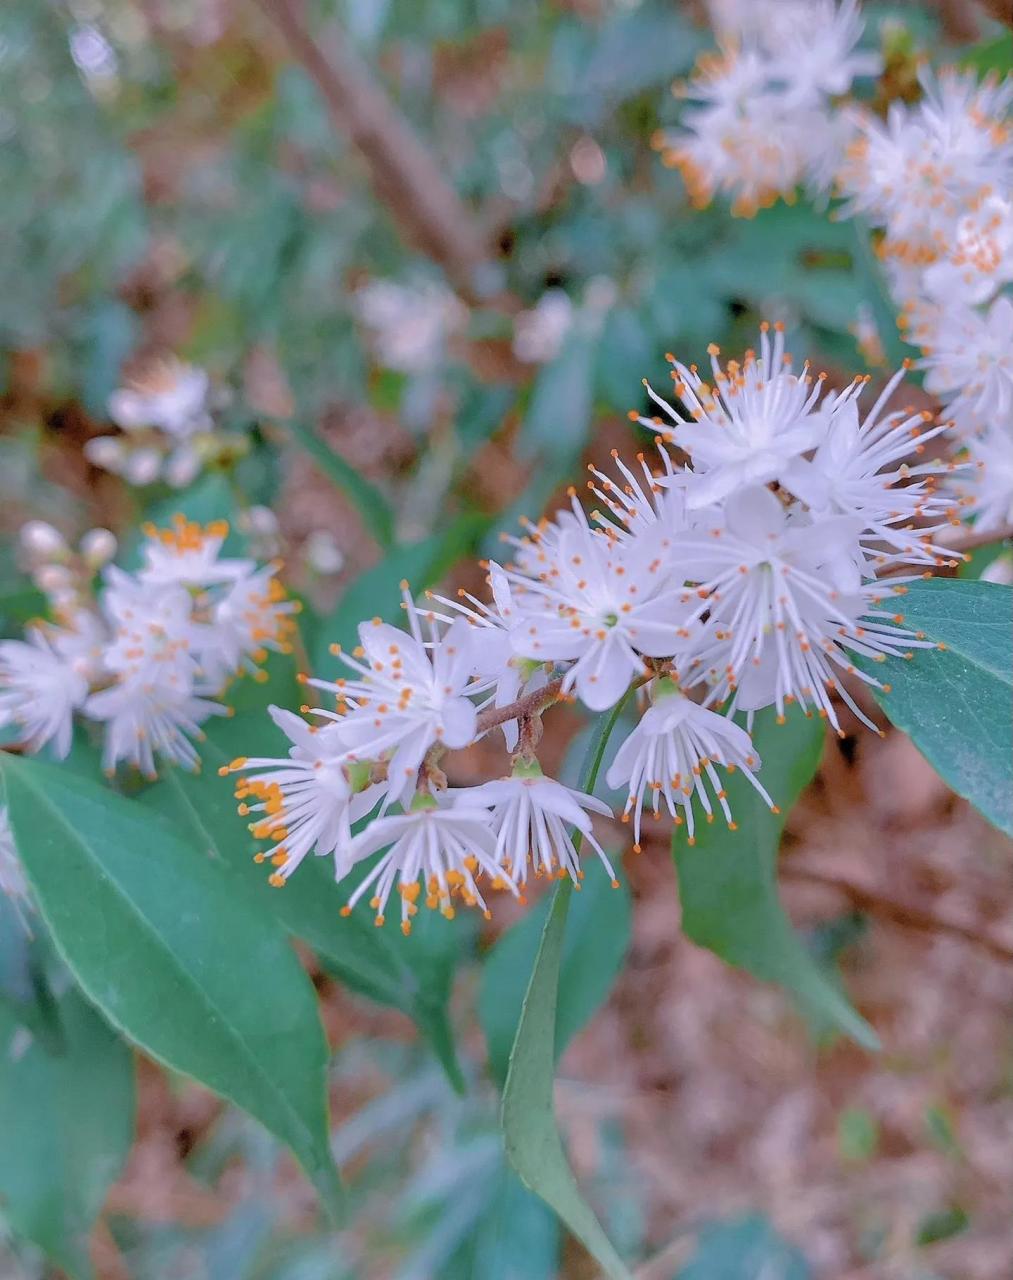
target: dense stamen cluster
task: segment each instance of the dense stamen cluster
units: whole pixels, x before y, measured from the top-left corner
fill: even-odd
[[[280,887],[309,852],[333,857],[338,878],[379,854],[349,898],[349,909],[366,895],[380,924],[396,889],[405,932],[422,903],[451,915],[457,900],[487,910],[484,885],[520,894],[532,876],[582,878],[579,845],[589,844],[613,880],[614,871],[590,821],[611,811],[601,801],[542,775],[536,756],[542,713],[559,698],[577,698],[592,711],[606,711],[636,688],[643,714],[620,747],[608,775],[613,786],[627,785],[637,849],[644,809],[667,814],[693,838],[698,815],[734,824],[722,774],[738,768],[771,807],[747,728],[756,709],[797,704],[822,716],[841,734],[840,706],[872,725],[848,687],[850,679],[878,687],[871,663],[927,645],[925,638],[905,627],[896,603],[907,589],[898,567],[938,565],[948,556],[932,539],[954,517],[953,502],[936,485],[953,464],[927,461],[924,449],[943,429],[920,411],[890,408],[903,374],[892,379],[864,417],[859,408],[867,378],[832,393],[806,368],[795,371],[779,326],[762,326],[758,348],[724,365],[712,346],[709,378],[673,359],[674,402],[647,388],[662,417],[631,416],[655,435],[656,453],[629,466],[614,453],[615,473],[592,468],[590,494],[600,505],[588,513],[572,491],[563,511],[506,540],[511,559],[487,565],[490,598],[435,596],[421,609],[401,583],[407,632],[375,619],[359,626],[359,647],[340,656],[349,674],[335,682],[304,678],[306,685],[328,696],[328,705],[301,708],[317,726],[276,708],[271,713],[292,744],[286,757],[235,760],[238,799]],[[446,751],[465,748],[502,727],[513,760],[507,777],[466,788],[448,788],[439,762]]]
[[[258,568],[253,561],[221,556],[228,528],[224,520],[202,527],[178,515],[170,529],[145,526],[141,568],[131,574],[109,564],[96,588],[93,558],[70,559],[50,537],[64,573],[56,578],[48,595],[51,618],[28,627],[25,640],[0,641],[0,723],[20,729],[27,749],[37,751],[49,744],[57,757],[65,757],[71,746],[75,714],[105,725],[104,764],[111,771],[123,760],[153,777],[157,755],[192,768],[199,762],[195,743],[203,720],[227,711],[219,700],[229,680],[245,670],[257,674],[269,650],[288,652],[296,604],[288,600],[276,576],[279,564]],[[51,580],[40,570],[36,578],[42,585]]]

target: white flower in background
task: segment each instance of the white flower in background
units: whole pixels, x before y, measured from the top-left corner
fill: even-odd
[[[855,51],[864,27],[856,0],[768,0],[746,5],[740,0],[721,0],[712,7],[722,53],[703,55],[682,93],[698,104],[683,111],[681,130],[662,130],[655,141],[665,162],[681,169],[691,200],[699,207],[707,205],[719,190],[733,196],[732,213],[749,217],[781,198],[792,200],[800,183],[824,190],[835,171],[854,126],[846,115],[834,108],[832,100],[848,92],[855,77],[876,74],[881,61],[874,55]]]
[[[202,526],[177,514],[170,528],[160,530],[150,523],[141,526],[147,540],[143,549],[144,566],[139,576],[147,583],[154,585],[178,585],[194,588],[233,581],[250,571],[253,562],[241,559],[221,559],[220,554],[229,530],[228,522],[221,520]]]
[[[213,424],[208,409],[210,384],[207,372],[173,358],[153,363],[134,382],[114,392],[109,401],[109,413],[114,423],[125,431],[152,428],[174,437],[185,438],[198,432],[211,430]]]
[[[345,565],[345,556],[338,540],[331,530],[321,528],[311,532],[305,543],[305,554],[307,563],[314,572],[327,576],[338,574]]]
[[[513,352],[519,360],[532,363],[546,363],[552,361],[558,354],[571,328],[574,318],[574,307],[566,292],[558,288],[550,288],[543,293],[534,307],[519,313],[514,320]]]
[[[122,430],[123,435],[94,437],[84,445],[85,456],[95,466],[123,477],[129,484],[142,487],[162,479],[172,487],[182,488],[190,484],[200,471],[207,455],[214,452],[215,426],[211,411],[211,386],[207,372],[171,357],[151,362],[130,383],[111,394],[108,407],[111,421]]]
[[[86,715],[105,724],[103,767],[110,774],[122,760],[135,767],[148,779],[157,778],[156,755],[190,770],[199,766],[199,754],[191,741],[202,737],[201,725],[209,716],[228,714],[228,708],[195,694],[189,682],[170,672],[151,680],[124,678],[119,683],[91,695],[83,706]]]
[[[568,875],[577,887],[583,877],[576,837],[593,848],[614,887],[618,887],[613,867],[592,829],[591,812],[613,818],[612,808],[593,796],[566,786],[543,775],[537,764],[517,764],[512,775],[457,792],[456,801],[468,807],[487,806],[492,809],[492,827],[496,841],[496,859],[514,885],[523,890],[529,875],[551,877]]]
[[[948,323],[941,327],[934,343],[920,363],[928,372],[925,379],[926,389],[943,396],[959,393],[946,410],[949,415],[972,426],[989,422],[1013,422],[1013,297],[999,296],[985,312],[965,307],[952,307],[948,313]]]
[[[675,425],[662,430],[662,438],[689,453],[693,462],[692,477],[684,473],[668,478],[667,484],[685,483],[687,504],[691,510],[720,502],[742,485],[775,480],[794,459],[815,446],[826,434],[830,410],[820,405],[822,379],[809,377],[808,364],[796,375],[784,350],[783,326],[776,325],[772,344],[767,324],[761,330],[760,355],[750,349],[741,363],[729,360],[722,370],[715,344],[709,347],[714,385],[703,380],[695,367],[673,360],[674,391],[692,415],[688,418],[648,387],[649,394]],[[641,419],[644,425],[653,426],[650,420]]]
[[[352,894],[342,914],[349,912],[371,888],[370,905],[376,913],[376,924],[383,925],[388,899],[396,884],[401,900],[401,929],[408,934],[420,901],[451,919],[455,901],[477,906],[488,916],[488,908],[477,881],[483,873],[494,888],[506,888],[517,894],[514,884],[497,860],[496,842],[486,809],[461,803],[451,807],[438,807],[436,800],[419,795],[406,815],[377,817],[349,845],[348,862],[353,865],[379,851],[386,850]]]
[[[429,748],[437,743],[455,750],[474,740],[477,724],[476,708],[467,696],[473,673],[472,625],[464,618],[457,619],[441,636],[436,615],[427,615],[429,639],[424,639],[419,613],[402,583],[410,635],[377,619],[359,625],[360,647],[351,655],[337,651],[357,678],[334,681],[309,680],[310,685],[337,695],[338,712],[317,709],[316,713],[340,724],[352,759],[363,761],[386,760],[388,777],[388,804],[414,791],[417,773]]]
[[[24,733],[26,744],[31,751],[37,751],[50,742],[58,758],[64,758],[70,750],[73,729],[73,713],[82,706],[88,693],[89,683],[81,661],[62,656],[58,647],[59,628],[41,625],[28,628],[25,640],[0,640],[0,726],[14,725]]]
[[[1009,427],[993,426],[968,439],[966,451],[968,466],[955,471],[950,481],[952,491],[962,504],[965,516],[974,517],[974,531],[981,533],[1002,529],[1013,523],[1013,441]]]
[[[0,805],[0,893],[4,894],[12,903],[16,912],[21,915],[29,899],[29,888],[26,876],[18,854],[9,818],[7,805]]]
[[[891,104],[885,123],[868,111],[855,111],[854,120],[858,132],[839,175],[839,186],[849,199],[845,213],[862,213],[887,230],[884,254],[924,268],[955,249],[960,221],[994,194],[1009,194],[1013,172],[1013,142],[1006,117],[1013,95],[1013,84],[978,83],[973,74],[944,71],[936,78],[926,71],[922,78],[925,99],[913,107],[897,102]]]
[[[615,704],[633,679],[645,671],[644,656],[668,657],[679,644],[681,580],[677,585],[667,579],[664,540],[649,534],[634,542],[620,540],[591,529],[581,508],[573,501],[574,521],[559,532],[555,558],[549,570],[534,578],[508,570],[513,585],[517,620],[510,637],[516,655],[541,662],[572,662],[564,677],[563,692],[575,688],[582,701],[593,710],[603,710]]]
[[[943,256],[925,269],[920,280],[927,294],[949,304],[956,302],[972,306],[987,303],[1000,287],[1013,281],[1013,203],[994,194],[982,201],[958,221],[952,240],[943,249]]]
[[[432,281],[424,281],[407,285],[379,278],[361,286],[354,295],[354,308],[359,319],[370,332],[378,361],[387,367],[408,374],[422,374],[432,371],[444,361],[448,339],[463,327],[467,317],[467,309],[447,287]]]
[[[280,888],[310,852],[334,858],[337,879],[347,872],[352,825],[375,807],[381,787],[375,786],[353,791],[353,772],[358,766],[350,764],[340,726],[312,727],[291,712],[273,706],[268,709],[273,721],[291,742],[288,757],[241,757],[218,771],[223,775],[239,771],[250,775],[237,780],[236,797],[241,801],[239,813],[255,817],[249,828],[255,839],[270,841],[271,847],[255,855],[257,862],[270,861],[274,869],[269,880]]]
[[[635,851],[640,850],[642,812],[646,802],[658,818],[663,803],[677,826],[686,823],[690,845],[696,841],[692,798],[696,797],[709,821],[717,803],[731,829],[736,827],[716,765],[731,771],[739,768],[771,809],[777,809],[754,774],[761,764],[747,732],[727,717],[693,703],[671,679],[663,678],[650,685],[652,702],[628,737],[623,741],[606,776],[610,787],[629,786],[629,796],[622,820],[627,821],[633,812]]]
[[[264,662],[268,652],[291,653],[291,637],[295,629],[293,615],[299,612],[300,603],[289,599],[276,575],[280,566],[274,562],[259,569],[251,568],[242,575],[225,584],[223,594],[210,606],[209,644],[201,647],[199,659],[203,678],[212,687],[221,687],[234,674],[245,670],[253,674],[255,679],[267,678],[258,664]]]

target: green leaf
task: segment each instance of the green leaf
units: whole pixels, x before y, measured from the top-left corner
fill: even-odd
[[[357,509],[366,527],[382,548],[387,549],[393,544],[394,519],[390,505],[377,488],[362,476],[360,472],[337,453],[310,427],[293,419],[281,425],[310,456],[323,474],[335,484]]]
[[[756,716],[753,739],[763,765],[758,776],[782,813],[774,815],[740,772],[730,775],[726,783],[728,802],[739,830],[732,831],[720,820],[698,826],[695,846],[690,847],[681,827],[673,833],[672,850],[678,873],[683,932],[694,942],[758,978],[784,986],[818,1025],[832,1024],[869,1049],[879,1045],[874,1032],[817,965],[789,922],[778,897],[776,877],[777,855],[786,814],[817,771],[825,736],[823,721],[814,716],[809,720],[797,709],[783,726],[776,724],[773,709],[767,709]]]
[[[607,997],[623,963],[629,942],[631,923],[631,906],[628,886],[622,881],[619,889],[613,889],[606,874],[595,859],[568,914],[560,973],[555,1030],[555,1053],[558,1060],[572,1037],[589,1021]],[[506,1077],[508,1061],[528,981],[550,906],[548,896],[501,937],[485,959],[477,1007],[487,1040],[490,1070],[500,1085]]]
[[[961,65],[975,70],[982,76],[990,72],[995,73],[1001,78],[1013,73],[1013,32],[1006,32],[990,40],[981,42],[965,53],[961,59]]]
[[[906,733],[948,784],[1002,830],[1013,836],[1013,726],[1010,709],[1013,698],[1013,588],[989,582],[931,578],[911,584],[901,604],[905,626],[947,647],[943,650],[913,650],[913,659],[891,658],[882,663],[862,664],[891,689],[887,694],[876,691],[879,703],[894,724]]]
[[[218,775],[218,769],[240,754],[286,755],[289,744],[264,711],[246,711],[230,719],[210,722],[202,749],[203,770],[197,774],[172,768],[142,797],[187,830],[197,847],[227,868],[238,892],[251,895],[289,932],[309,944],[330,974],[361,995],[397,1009],[412,1019],[430,1042],[455,1088],[464,1088],[447,1007],[462,931],[440,917],[432,920],[427,912],[417,922],[409,939],[396,929],[376,929],[370,912],[354,912],[343,918],[340,913],[350,890],[335,883],[332,860],[309,857],[281,890],[270,887],[265,870],[252,863],[253,842],[244,819],[237,815],[231,781]],[[280,705],[293,705],[281,682],[273,687]]]
[[[121,1170],[132,1142],[135,1100],[132,1054],[72,986],[57,1002],[59,1045],[50,1049],[20,1025],[12,1011],[0,1006],[0,1211],[15,1233],[40,1247],[50,1260],[73,1278],[93,1276],[87,1242],[109,1188]]]
[[[4,775],[16,842],[42,914],[59,950],[85,992],[111,1021],[151,1056],[192,1077],[250,1112],[292,1148],[332,1213],[337,1214],[343,1192],[329,1152],[326,1089],[327,1050],[311,985],[278,925],[201,848],[187,842],[142,805],[50,765],[6,757]]]
[[[399,582],[407,579],[413,592],[418,592],[436,582],[460,559],[473,550],[488,524],[487,518],[480,514],[468,513],[460,516],[443,532],[411,545],[396,547],[377,565],[361,574],[347,589],[330,615],[319,622],[315,641],[311,647],[312,668],[315,675],[328,679],[344,673],[346,669],[330,651],[330,646],[335,643],[350,651],[358,644],[357,629],[360,622],[375,617],[397,624],[402,616]]]
[[[856,275],[863,287],[863,295],[871,309],[889,370],[899,369],[905,359],[911,355],[911,348],[903,341],[897,322],[899,309],[891,297],[883,268],[873,249],[870,229],[864,221],[856,218],[853,222],[853,253]]]
[[[553,1091],[558,992],[564,949],[566,919],[573,886],[568,878],[556,887],[522,1007],[503,1094],[502,1121],[507,1157],[523,1183],[552,1207],[577,1239],[585,1246],[611,1280],[629,1280],[629,1274],[588,1204],[582,1198],[564,1151],[554,1114]],[[623,708],[625,697],[611,712],[599,718],[599,733],[591,745],[581,788],[592,793],[609,736]]]
[[[809,1280],[811,1273],[802,1254],[781,1238],[766,1219],[757,1215],[751,1215],[736,1221],[707,1224],[701,1232],[697,1250],[690,1262],[676,1274],[675,1280]]]

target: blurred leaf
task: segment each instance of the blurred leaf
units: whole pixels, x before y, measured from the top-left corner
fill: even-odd
[[[616,890],[594,857],[568,914],[561,963],[555,1025],[555,1055],[558,1060],[572,1037],[592,1018],[607,996],[622,966],[630,939],[631,909],[628,885],[623,881]],[[478,1007],[488,1046],[490,1068],[498,1085],[503,1083],[529,977],[550,908],[548,895],[500,938],[484,960]]]
[[[824,721],[795,712],[780,726],[771,707],[757,714],[752,738],[763,765],[758,775],[782,813],[774,814],[739,772],[726,778],[727,797],[738,830],[733,831],[720,821],[698,824],[695,847],[689,845],[681,827],[673,832],[672,851],[678,872],[683,931],[692,941],[712,951],[728,963],[786,988],[820,1024],[827,1020],[869,1049],[879,1045],[875,1033],[813,960],[785,914],[778,896],[776,876],[778,848],[787,813],[817,771],[825,736]]]
[[[393,540],[393,513],[387,500],[374,485],[323,440],[310,426],[294,419],[283,424],[284,428],[315,462],[320,470],[353,504],[361,516],[366,527],[382,548],[389,549]]]
[[[973,69],[981,76],[994,72],[1000,78],[1010,75],[1013,70],[1013,32],[1004,32],[993,39],[982,42],[961,54],[960,61],[962,66]]]
[[[957,1204],[927,1215],[920,1221],[916,1234],[916,1243],[922,1247],[938,1243],[951,1238],[967,1230],[970,1225],[970,1220],[965,1210]]]
[[[58,1001],[60,1049],[49,1050],[20,1024],[12,1012],[0,1005],[0,1201],[3,1215],[15,1233],[37,1244],[54,1264],[76,1279],[94,1275],[88,1252],[88,1240],[109,1188],[120,1173],[133,1139],[135,1097],[132,1054],[72,986]]]
[[[576,1238],[582,1242],[610,1280],[629,1280],[629,1274],[589,1205],[583,1199],[567,1160],[555,1119],[553,1095],[557,1001],[563,957],[567,913],[572,895],[572,882],[567,878],[553,889],[550,906],[521,1010],[503,1093],[502,1124],[508,1160],[524,1184],[552,1207]],[[607,743],[629,695],[598,719],[598,733],[591,744],[581,782],[582,789],[592,793]]]
[[[837,1127],[839,1152],[845,1160],[857,1162],[869,1160],[875,1155],[879,1140],[879,1130],[875,1118],[867,1109],[860,1107],[849,1107],[840,1114]]]
[[[875,691],[881,707],[896,726],[906,733],[948,784],[1004,832],[1013,835],[1013,726],[1009,712],[1013,689],[1013,588],[988,582],[933,578],[910,584],[901,604],[905,626],[946,647],[942,649],[916,650],[912,661],[889,657],[884,663],[860,663],[892,689],[888,694]]]
[[[504,1167],[495,1182],[489,1202],[472,1237],[441,1276],[441,1280],[558,1280],[560,1261],[560,1232],[555,1217],[537,1197],[525,1189],[513,1172]]]
[[[654,354],[654,344],[638,311],[628,305],[612,308],[605,322],[597,364],[597,390],[612,410],[624,411],[639,402],[642,391],[641,379],[649,374]]]
[[[95,418],[106,419],[109,397],[119,384],[121,368],[133,350],[140,333],[140,325],[136,314],[123,303],[113,297],[99,300],[90,310],[84,328],[84,377],[81,390],[82,399],[86,409]]]
[[[675,1280],[809,1280],[811,1272],[802,1254],[778,1235],[767,1220],[758,1216],[749,1216],[733,1222],[706,1225],[702,1230],[697,1250],[690,1262],[677,1273]]]
[[[898,370],[911,354],[911,348],[904,342],[897,324],[899,308],[891,296],[882,266],[874,251],[869,227],[863,220],[855,218],[852,223],[855,267],[856,275],[863,287],[863,297],[871,309],[888,368]]]
[[[143,805],[45,764],[8,758],[3,762],[10,814],[20,855],[55,943],[80,984],[111,1021],[153,1057],[191,1076],[249,1111],[293,1149],[332,1213],[338,1211],[343,1193],[329,1153],[325,1083],[327,1052],[312,987],[277,924],[201,849],[184,840]]]
[[[411,545],[396,547],[374,567],[364,572],[351,583],[330,615],[320,620],[316,627],[317,637],[310,644],[312,673],[322,678],[332,679],[346,670],[341,662],[330,651],[330,646],[335,643],[350,651],[358,644],[358,624],[375,617],[397,624],[403,616],[399,583],[406,579],[415,594],[436,582],[460,559],[472,551],[488,524],[487,517],[474,513],[466,513],[458,517],[442,532]]]

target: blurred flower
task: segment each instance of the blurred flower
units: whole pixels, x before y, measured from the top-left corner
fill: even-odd
[[[570,329],[573,319],[574,308],[569,296],[561,289],[553,288],[545,291],[533,308],[519,313],[514,320],[513,350],[518,359],[527,362],[547,363],[557,356]]]
[[[29,886],[17,850],[9,818],[8,806],[0,804],[0,890],[13,904],[19,915],[29,900]]]
[[[467,310],[454,293],[440,284],[428,280],[408,285],[378,278],[358,288],[354,296],[354,310],[370,333],[378,362],[398,372],[413,374],[430,372],[443,362],[449,337],[462,328],[467,318]]]
[[[339,573],[345,562],[345,556],[334,533],[328,529],[316,529],[311,532],[306,540],[304,549],[307,563],[312,570],[321,575],[331,575]]]

